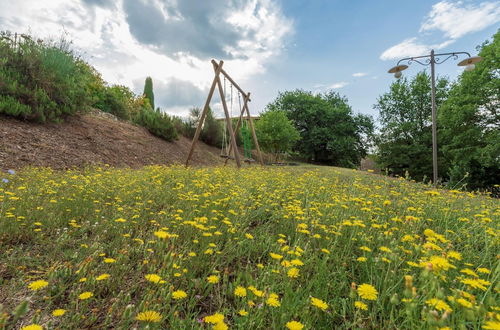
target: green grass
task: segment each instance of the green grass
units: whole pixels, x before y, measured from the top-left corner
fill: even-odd
[[[187,329],[217,327],[271,329],[285,328],[293,319],[308,328],[429,329],[448,327],[455,329],[479,329],[499,318],[499,201],[486,196],[454,191],[436,190],[429,186],[355,171],[323,167],[248,168],[241,170],[230,168],[191,169],[157,166],[138,170],[103,168],[58,172],[48,169],[26,169],[13,175],[4,174],[11,181],[0,184],[0,326],[9,329],[35,324],[48,328],[80,329],[85,328],[125,328],[138,327]],[[138,321],[136,316],[145,311],[154,311],[160,314],[159,322]],[[374,286],[378,295],[374,301],[357,290],[362,283]],[[223,323],[209,324],[205,317],[220,312],[224,317]],[[28,286],[38,280],[47,281],[47,285],[36,291]],[[328,304],[325,310],[311,304],[311,296]],[[159,275],[163,281],[155,284],[145,278],[149,274]],[[239,286],[246,288],[246,297],[235,296],[234,291]],[[173,293],[178,290],[186,292],[187,298],[176,300]],[[64,309],[66,314],[56,317],[51,314],[55,309]],[[78,299],[85,291],[94,295],[86,300]],[[213,274],[219,283],[208,283],[207,278]],[[101,274],[108,274],[109,278],[98,280]],[[116,262],[106,263],[105,258],[112,258]]]

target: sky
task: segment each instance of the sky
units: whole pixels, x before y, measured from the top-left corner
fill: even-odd
[[[191,107],[203,107],[214,73],[210,59],[224,60],[224,68],[246,92],[251,92],[250,111],[257,115],[283,91],[298,89],[321,93],[332,89],[347,97],[354,112],[372,115],[377,119],[377,112],[373,108],[378,96],[387,91],[394,77],[386,72],[401,58],[428,54],[432,48],[437,52],[465,51],[477,55],[476,47],[492,37],[500,26],[500,2],[492,0],[437,1],[433,0],[378,0],[202,0],[0,0],[0,30],[32,34],[39,38],[58,38],[62,36],[73,41],[75,51],[97,69],[109,84],[123,84],[138,94],[142,94],[145,78],[150,75],[153,79],[156,105],[171,114],[186,116]],[[458,61],[449,60],[437,67],[437,74],[454,80],[463,69],[456,66]],[[228,83],[227,88],[227,101],[235,117],[239,109],[236,91],[231,102]],[[425,68],[413,63],[403,74],[411,77]],[[216,93],[211,105],[218,115],[222,114],[221,101]]]

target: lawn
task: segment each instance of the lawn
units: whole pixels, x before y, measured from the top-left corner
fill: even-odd
[[[353,329],[497,329],[500,325],[499,200],[466,192],[437,190],[429,186],[357,171],[327,167],[235,168],[194,168],[153,166],[137,170],[105,167],[63,171],[36,168],[5,175],[0,189],[0,328],[50,329],[119,328],[124,329],[136,327],[187,329],[207,328],[266,329]]]

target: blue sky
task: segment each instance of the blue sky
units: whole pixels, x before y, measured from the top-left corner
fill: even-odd
[[[156,103],[171,114],[186,115],[190,107],[203,105],[213,74],[210,62],[212,58],[225,60],[225,68],[244,89],[252,93],[251,112],[257,113],[276,97],[278,92],[299,88],[316,92],[333,89],[347,96],[354,111],[378,116],[372,107],[379,95],[387,90],[394,78],[386,72],[401,57],[407,55],[421,55],[433,48],[440,52],[465,51],[476,54],[475,47],[491,37],[500,26],[500,2],[491,0],[394,1],[300,0],[100,0],[28,0],[18,1],[0,0],[0,30],[35,33],[38,38],[57,37],[63,33],[72,40],[77,51],[101,72],[104,78],[111,83],[122,84],[141,94],[145,76],[153,76]],[[437,73],[454,79],[461,71],[453,60],[438,66]],[[415,64],[403,74],[411,76],[424,68]],[[216,96],[211,106],[220,113],[220,101]]]

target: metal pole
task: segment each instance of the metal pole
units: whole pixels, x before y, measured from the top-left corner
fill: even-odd
[[[437,128],[436,107],[436,103],[435,96],[436,92],[435,87],[435,61],[434,50],[431,50],[431,87],[432,109],[432,138],[433,160],[433,182],[436,187],[438,180],[438,172],[437,151]]]

